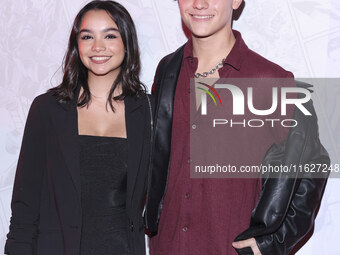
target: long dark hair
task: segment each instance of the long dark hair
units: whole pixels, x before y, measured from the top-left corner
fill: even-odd
[[[96,0],[89,3],[82,8],[77,15],[74,21],[68,44],[68,48],[63,61],[63,79],[60,85],[54,88],[50,89],[60,102],[65,103],[72,101],[75,96],[75,92],[78,86],[82,86],[84,91],[77,102],[78,106],[87,106],[91,99],[88,83],[88,71],[81,61],[78,48],[78,37],[82,20],[85,14],[91,10],[105,10],[117,25],[119,31],[126,51],[124,59],[121,65],[121,70],[117,77],[113,83],[108,98],[108,103],[113,111],[112,99],[117,100],[121,100],[128,96],[140,95],[146,92],[145,86],[141,83],[139,78],[140,68],[140,57],[136,31],[134,23],[128,11],[119,3],[112,1],[104,1]],[[120,82],[122,86],[122,93],[114,98],[112,93]]]

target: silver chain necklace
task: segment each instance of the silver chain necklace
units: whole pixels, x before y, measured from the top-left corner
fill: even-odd
[[[223,67],[223,64],[226,58],[223,58],[216,66],[209,71],[207,72],[199,73],[195,73],[195,78],[199,78],[201,77],[206,78],[207,76],[212,74],[216,72],[216,70],[221,69],[219,68]]]

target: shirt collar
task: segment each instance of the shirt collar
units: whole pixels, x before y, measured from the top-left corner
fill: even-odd
[[[241,69],[241,65],[243,61],[244,60],[248,50],[248,48],[243,39],[240,32],[236,31],[237,30],[232,30],[236,40],[234,45],[232,49],[226,58],[225,62],[224,60],[224,65],[228,65],[239,71]],[[192,37],[190,37],[184,49],[184,59],[198,59],[193,56],[193,48]]]

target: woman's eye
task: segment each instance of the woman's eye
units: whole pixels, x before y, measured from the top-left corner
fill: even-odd
[[[88,35],[85,35],[81,37],[81,40],[87,40],[92,38],[92,37]]]
[[[112,34],[108,34],[108,36],[107,34],[105,38],[110,39],[114,39],[118,37]]]

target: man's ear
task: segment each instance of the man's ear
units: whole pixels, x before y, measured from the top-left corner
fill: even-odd
[[[242,3],[243,0],[233,0],[233,2],[232,6],[233,10],[237,10]]]

